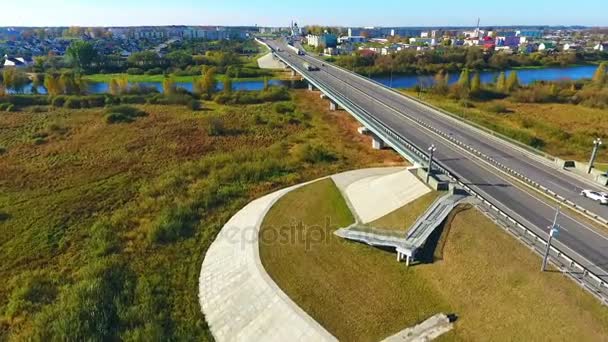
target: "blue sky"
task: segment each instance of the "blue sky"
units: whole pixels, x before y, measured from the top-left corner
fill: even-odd
[[[553,25],[575,25],[608,26],[608,19],[605,14],[606,0],[579,0],[575,2],[562,0],[511,0],[507,1],[439,0],[381,0],[377,1],[310,0],[152,0],[62,0],[58,1],[38,0],[12,1],[3,1],[1,26],[122,26],[182,24],[187,25],[239,25],[286,26],[293,19],[303,24],[354,26],[473,26],[479,16],[483,25],[530,25],[534,24]]]

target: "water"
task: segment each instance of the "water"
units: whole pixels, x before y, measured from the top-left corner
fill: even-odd
[[[535,81],[552,81],[568,79],[571,80],[577,80],[587,78],[591,78],[596,70],[598,66],[577,66],[573,67],[558,68],[528,69],[517,70],[519,80],[521,84],[528,84]],[[427,87],[433,84],[433,75],[422,76],[418,75],[400,75],[393,77],[392,86],[396,88],[410,88],[418,84],[422,86]],[[233,82],[233,89],[249,91],[262,90],[265,83],[261,80],[254,81],[237,81]],[[108,83],[91,83],[88,88],[88,93],[95,94],[102,94],[108,92]],[[276,80],[269,80],[269,85],[274,86],[284,86],[292,88],[299,88],[302,86],[299,82]],[[499,73],[495,71],[485,71],[480,73],[481,81],[484,83],[494,82]],[[162,92],[162,82],[141,82],[140,85],[154,88]],[[381,77],[373,77],[373,79],[388,86],[391,86],[390,76],[385,76]],[[182,87],[189,91],[194,90],[191,82],[185,83],[176,83],[178,87]],[[450,84],[457,82],[460,73],[451,73],[449,79]],[[31,93],[31,84],[23,88],[21,93]],[[45,94],[46,90],[42,87],[38,87],[38,93]],[[220,83],[217,88],[221,90],[224,86]],[[509,75],[511,71],[507,71],[507,76]]]
[[[598,66],[574,66],[576,67],[532,69],[526,69],[516,70],[520,84],[527,84],[538,81],[576,80],[587,78],[591,79]],[[434,81],[434,76],[430,75],[422,76],[418,75],[393,76],[392,86],[396,88],[410,88],[418,84],[425,87],[432,85]],[[491,83],[497,78],[500,72],[496,71],[485,71],[480,73],[481,83]],[[390,76],[384,77],[372,77],[377,81],[385,85],[390,86]],[[459,73],[451,73],[449,76],[449,84],[457,83],[459,77]],[[507,77],[512,71],[506,71]]]

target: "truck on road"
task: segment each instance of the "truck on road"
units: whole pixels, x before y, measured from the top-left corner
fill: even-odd
[[[318,71],[319,69],[319,68],[306,62],[304,64],[303,62],[303,67],[308,71]]]

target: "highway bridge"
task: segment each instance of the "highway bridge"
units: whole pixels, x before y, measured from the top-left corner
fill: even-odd
[[[546,239],[555,215],[557,203],[547,203],[542,194],[524,184],[531,184],[594,216],[605,223],[608,218],[608,208],[580,196],[581,189],[593,189],[602,190],[601,186],[561,170],[549,162],[523,148],[505,140],[495,137],[373,81],[328,63],[308,54],[300,55],[288,48],[284,41],[264,41],[273,51],[278,58],[327,96],[334,106],[338,105],[350,113],[377,136],[406,158],[422,165],[426,159],[424,153],[432,143],[437,147],[435,158],[437,165],[486,200],[491,207],[498,209],[542,239]],[[557,248],[583,267],[598,279],[600,289],[608,288],[608,237],[602,227],[594,227],[580,216],[562,212],[558,222],[561,228],[559,236],[553,243]],[[318,67],[320,70],[310,71],[303,68],[304,63]]]

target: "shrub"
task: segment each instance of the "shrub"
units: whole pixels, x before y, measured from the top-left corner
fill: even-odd
[[[8,152],[6,151],[8,151],[6,147],[2,146],[0,146],[0,155],[2,155],[6,153]]]
[[[146,103],[146,97],[139,95],[124,95],[119,98],[120,103],[125,104],[142,104]]]
[[[65,101],[64,106],[65,108],[76,109],[81,108],[81,102],[79,98],[75,97],[70,97]]]
[[[274,111],[277,113],[281,114],[290,113],[295,111],[295,106],[293,103],[289,102],[279,102],[281,103],[276,103],[274,106]]]
[[[487,110],[493,113],[501,114],[502,113],[507,113],[508,111],[508,110],[504,105],[497,103],[496,103],[488,106]]]
[[[295,156],[298,160],[310,163],[331,162],[337,160],[337,158],[335,154],[324,146],[320,145],[312,145],[307,143],[298,147],[295,152]]]
[[[127,74],[132,75],[143,75],[144,73],[144,71],[142,69],[138,68],[129,68],[126,70]]]
[[[190,110],[197,111],[201,109],[201,105],[200,101],[193,99],[188,103],[188,107]]]
[[[146,71],[145,74],[150,75],[159,75],[164,73],[164,70],[160,68],[156,67],[157,68],[152,68]]]
[[[209,136],[220,136],[225,134],[226,133],[226,129],[222,120],[218,118],[212,118],[209,122],[207,130]]]
[[[0,103],[0,111],[6,111],[7,107],[11,104],[9,103]]]
[[[41,145],[45,143],[46,143],[46,139],[42,137],[35,137],[33,140],[34,145]]]
[[[16,109],[15,105],[11,104],[7,105],[5,111],[8,112],[15,112],[16,110]]]
[[[52,100],[52,106],[55,107],[63,107],[65,103],[66,99],[66,96],[60,95],[59,96],[55,96]]]
[[[119,123],[127,123],[132,122],[138,117],[142,117],[147,115],[147,113],[134,107],[123,105],[110,107],[106,111],[106,122],[110,124]]]

